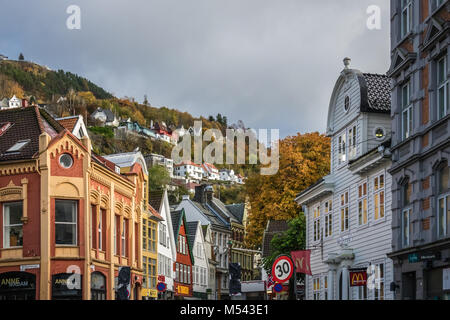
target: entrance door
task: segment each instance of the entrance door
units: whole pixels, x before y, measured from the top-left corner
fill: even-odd
[[[416,298],[416,273],[414,272],[410,272],[408,273],[403,273],[402,276],[402,299],[405,300],[415,300]]]

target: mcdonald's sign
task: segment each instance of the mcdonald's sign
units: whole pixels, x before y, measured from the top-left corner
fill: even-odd
[[[350,271],[350,286],[365,286],[367,282],[367,272],[364,270],[360,270],[362,271]]]

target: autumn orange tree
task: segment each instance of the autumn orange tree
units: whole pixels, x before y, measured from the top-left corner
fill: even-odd
[[[246,241],[249,246],[256,248],[260,247],[264,230],[268,220],[289,220],[299,216],[301,212],[301,208],[294,200],[297,194],[315,182],[323,176],[329,173],[330,163],[330,139],[324,135],[316,132],[287,137],[280,141],[279,149],[280,157],[278,174],[270,176],[264,176],[257,173],[251,174],[246,182],[246,192],[249,198],[250,206],[248,217],[248,221]]]

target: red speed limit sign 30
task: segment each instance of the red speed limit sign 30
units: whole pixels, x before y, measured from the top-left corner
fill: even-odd
[[[292,260],[287,256],[279,256],[275,261],[272,268],[272,276],[275,281],[281,283],[283,283],[287,281],[292,277],[294,268]]]

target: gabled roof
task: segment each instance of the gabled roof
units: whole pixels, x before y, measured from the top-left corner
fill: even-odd
[[[187,230],[187,226],[186,217],[184,210],[185,209],[183,209],[175,211],[171,211],[171,217],[172,221],[173,231],[175,242],[176,244],[182,223],[183,222],[184,224],[186,229],[186,233],[188,240],[187,242],[192,264],[194,264],[194,258],[192,252],[192,247],[189,241],[189,238]]]
[[[133,152],[123,153],[108,155],[102,156],[106,159],[116,164],[118,167],[123,168],[131,168],[135,163],[139,163],[141,166],[144,172],[147,173],[148,171],[145,159],[140,151],[135,151]]]
[[[153,218],[156,220],[160,221],[164,221],[164,218],[160,215],[159,211],[155,209],[155,208],[150,205],[148,206],[150,213],[151,211],[152,217]]]
[[[243,203],[239,203],[241,204],[235,204],[227,205],[225,206],[232,215],[242,224],[243,222],[243,218],[245,210],[245,204]]]
[[[288,230],[288,225],[287,221],[281,220],[269,220],[267,223],[266,229],[265,229],[263,237],[262,252],[262,257],[266,257],[270,255],[271,253],[271,248],[270,243],[273,238],[276,234],[281,233]]]
[[[192,248],[194,247],[194,244],[198,226],[199,225],[199,221],[192,221],[186,223],[186,231],[189,243]]]
[[[31,106],[24,108],[6,109],[0,111],[0,161],[20,160],[31,159],[36,156],[39,150],[39,135],[46,131],[51,137],[55,137],[65,129],[60,125],[50,116],[43,110],[35,106]],[[30,141],[24,147],[16,152],[5,152],[18,142],[24,140]]]
[[[163,190],[159,190],[157,191],[151,191],[149,194],[149,204],[154,208],[159,211],[161,209],[161,205],[163,200],[164,192]]]
[[[71,132],[74,130],[75,126],[80,118],[80,116],[70,116],[72,117],[56,118],[58,119],[54,119],[65,128]]]
[[[107,109],[98,108],[93,114],[98,113],[104,113],[106,117],[106,122],[113,122],[116,118],[114,114],[111,110]]]

